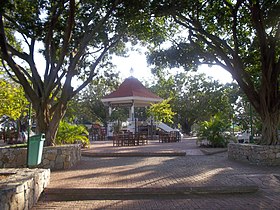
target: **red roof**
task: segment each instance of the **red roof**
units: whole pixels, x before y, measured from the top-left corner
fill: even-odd
[[[137,79],[133,77],[130,77],[126,79],[125,78],[124,82],[120,85],[118,89],[107,95],[102,98],[105,99],[114,98],[125,97],[139,97],[150,98],[161,99],[161,98],[153,93],[148,89]]]

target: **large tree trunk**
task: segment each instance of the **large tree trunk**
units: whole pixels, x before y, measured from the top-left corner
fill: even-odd
[[[48,146],[54,146],[56,144],[55,139],[58,131],[59,125],[60,122],[63,117],[63,116],[59,117],[56,117],[52,118],[51,122],[50,123],[46,132],[46,141],[45,145]]]
[[[266,115],[262,116],[262,138],[260,144],[267,145],[273,145],[280,144],[278,136],[278,128],[280,120],[279,113],[277,112],[275,113],[267,113]]]
[[[49,123],[49,117],[50,119],[48,107],[45,105],[39,104],[35,104],[33,103],[34,108],[36,113],[36,133],[46,133]]]
[[[191,133],[191,130],[193,123],[194,122],[187,119],[185,119],[181,122],[182,124],[182,128],[184,132],[188,135],[192,134]]]
[[[262,82],[262,84],[260,92],[260,101],[259,112],[262,122],[262,138],[260,143],[266,145],[273,145],[280,144],[280,142],[278,138],[278,128],[280,121],[279,99],[279,95],[278,88],[279,87],[277,77],[275,78],[268,74],[267,75],[263,75]],[[271,72],[273,72],[272,69]]]
[[[40,106],[36,106],[35,111],[36,109],[36,114],[37,132],[40,133],[45,133],[45,139],[46,137],[45,145],[47,146],[51,146],[55,145],[55,140],[60,122],[63,117],[64,116],[66,111],[66,107],[67,107],[65,103],[60,103],[56,105],[55,110],[51,116],[50,111],[50,105],[46,104]]]

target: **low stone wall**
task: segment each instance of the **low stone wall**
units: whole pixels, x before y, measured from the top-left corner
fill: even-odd
[[[0,176],[2,177],[0,180],[0,209],[7,210],[12,210],[16,209],[18,210],[31,209],[32,207],[38,200],[45,187],[49,184],[50,180],[50,169],[29,169],[25,168],[17,169],[10,168],[8,169],[0,169]]]
[[[228,146],[228,157],[229,159],[241,161],[246,162],[253,164],[259,165],[276,166],[280,166],[280,145],[274,146],[259,145],[249,144],[242,144],[230,143]]]
[[[59,170],[68,169],[80,161],[81,157],[81,146],[77,144],[71,145],[66,145],[50,147],[44,147],[43,151],[42,160],[41,164],[35,167],[42,168],[48,168],[52,170]],[[0,168],[26,168],[27,156],[27,148],[0,148]]]

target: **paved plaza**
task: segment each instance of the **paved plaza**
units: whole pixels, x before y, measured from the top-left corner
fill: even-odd
[[[197,146],[195,140],[184,139],[180,143],[160,143],[151,140],[148,145],[131,147],[112,147],[112,142],[94,142],[89,149],[83,151],[82,161],[70,170],[62,171],[55,171],[51,173],[51,182],[37,204],[33,209],[280,209],[280,167],[261,167],[228,160],[227,153],[220,150],[207,150],[201,151]]]

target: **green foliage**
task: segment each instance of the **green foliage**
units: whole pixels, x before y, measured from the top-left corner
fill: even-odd
[[[169,38],[168,41],[173,44],[167,47],[163,45],[154,45],[154,48],[150,47],[151,51],[150,55],[149,62],[159,68],[165,68],[182,67],[187,71],[197,68],[200,64],[215,65],[219,65],[231,74],[238,84],[260,117],[262,124],[262,144],[271,145],[277,145],[280,141],[277,134],[278,125],[280,124],[280,91],[279,87],[280,81],[280,41],[279,37],[280,29],[280,12],[280,1],[251,1],[247,0],[241,1],[231,0],[201,1],[194,0],[162,1],[155,0],[152,4],[152,9],[157,16],[171,17],[168,21],[178,29],[178,35]]]
[[[68,121],[77,123],[94,122],[98,121],[104,124],[107,122],[107,115],[108,111],[101,101],[102,97],[115,90],[119,83],[117,78],[119,77],[118,73],[108,72],[104,72],[104,75],[100,76],[85,88],[80,94],[76,96],[69,102],[67,111],[65,117]]]
[[[46,134],[46,144],[51,146],[55,139],[59,122],[65,114],[69,101],[96,78],[100,77],[100,72],[110,72],[112,68],[111,57],[112,53],[122,54],[124,50],[124,43],[128,41],[135,41],[137,36],[145,40],[146,33],[151,39],[152,34],[156,33],[159,41],[161,31],[155,27],[164,29],[159,21],[152,24],[151,18],[148,13],[138,9],[144,6],[142,2],[94,0],[88,1],[77,1],[73,0],[59,1],[46,0],[42,1],[30,0],[4,1],[0,16],[0,36],[1,58],[9,71],[9,75],[14,77],[24,88],[25,93],[32,105],[36,114],[37,128],[39,132]],[[94,109],[90,109],[90,116],[88,120],[96,119],[100,120],[105,118],[104,109],[98,112],[101,105],[96,96]],[[34,58],[38,53],[42,55],[44,61]],[[74,120],[74,114],[70,113],[69,119]],[[87,114],[88,110],[83,110],[83,114]],[[79,84],[72,84],[79,79]]]
[[[149,116],[153,116],[154,117],[156,121],[166,122],[169,123],[173,123],[173,118],[176,113],[172,111],[172,109],[170,103],[169,103],[171,99],[166,99],[159,103],[151,105],[147,111]]]
[[[118,121],[123,122],[127,120],[129,113],[128,114],[128,109],[123,107],[117,107],[115,108],[114,108],[111,114],[111,116],[109,120],[110,121]]]
[[[199,142],[200,141],[207,139],[212,147],[226,147],[228,142],[228,138],[226,137],[225,132],[230,126],[229,121],[226,119],[224,117],[221,113],[219,113],[211,117],[209,121],[205,121],[200,124],[200,128],[198,134],[199,138]]]
[[[206,77],[205,74],[196,74],[183,72],[172,75],[164,70],[157,69],[155,73],[158,78],[158,82],[152,87],[153,91],[163,98],[165,98],[169,95],[173,97],[170,103],[172,110],[177,113],[174,116],[174,121],[178,126],[181,125],[184,132],[189,134],[193,125],[209,119],[212,116],[221,111],[230,118],[233,112],[233,104],[235,104],[238,97],[238,89],[236,83],[223,85],[209,77]]]
[[[28,102],[26,98],[24,93],[23,88],[18,85],[11,82],[9,82],[3,79],[0,79],[0,116],[4,115],[8,117],[13,120],[18,120],[21,116],[25,116],[27,113]]]
[[[84,147],[90,144],[88,137],[89,134],[85,126],[81,125],[76,125],[70,124],[64,121],[61,121],[59,125],[59,127],[57,135],[55,140],[56,144],[73,144],[79,141],[81,141]]]

